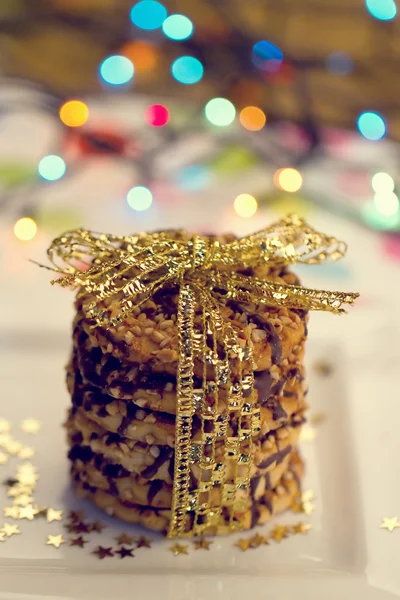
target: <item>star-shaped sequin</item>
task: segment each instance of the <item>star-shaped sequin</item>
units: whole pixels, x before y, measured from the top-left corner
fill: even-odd
[[[152,540],[149,539],[144,536],[140,536],[137,541],[137,546],[135,547],[139,548],[143,547],[150,548]]]
[[[39,476],[35,473],[22,473],[18,475],[18,479],[21,484],[28,486],[35,486],[36,483],[39,478]]]
[[[18,453],[18,457],[23,460],[28,460],[34,457],[35,452],[33,448],[25,446],[20,449]]]
[[[107,557],[111,557],[114,555],[111,547],[107,548],[99,546],[98,547],[98,548],[91,553],[97,555],[99,559],[103,559]]]
[[[175,556],[182,554],[188,554],[188,546],[184,544],[176,543],[168,548]]]
[[[305,534],[311,529],[312,525],[310,524],[306,524],[302,522],[300,522],[292,526],[292,533],[297,534]]]
[[[267,536],[263,536],[258,533],[257,533],[249,539],[249,544],[250,548],[257,548],[262,545],[268,543],[267,538]]]
[[[19,517],[19,512],[20,510],[18,506],[13,506],[9,507],[4,507],[3,509],[3,513],[6,518],[18,519]]]
[[[8,453],[13,455],[17,455],[19,453],[23,446],[21,443],[15,440],[11,440],[5,447]]]
[[[379,528],[388,530],[389,532],[393,532],[394,529],[399,528],[400,528],[400,521],[399,521],[397,516],[391,518],[385,517],[382,519],[382,523],[381,523]]]
[[[8,433],[1,433],[0,431],[0,447],[1,447],[5,448],[12,440],[13,439],[11,435]]]
[[[88,524],[89,532],[94,532],[101,533],[106,526],[102,523],[99,521],[93,521],[95,522],[91,523]]]
[[[1,529],[0,527],[0,532],[5,534],[8,538],[9,537],[13,535],[17,535],[21,533],[18,525],[5,523]]]
[[[11,430],[10,422],[3,418],[1,418],[0,421],[0,433],[5,433]]]
[[[22,431],[26,433],[28,433],[37,434],[39,431],[41,426],[39,421],[35,419],[26,419],[21,422],[20,426]]]
[[[19,506],[25,507],[32,503],[33,501],[33,497],[26,494],[21,494],[15,498],[14,503]]]
[[[81,548],[83,548],[86,543],[88,543],[88,540],[86,540],[81,536],[78,537],[70,539],[70,546],[77,546]]]
[[[50,522],[57,521],[61,521],[63,513],[62,510],[56,510],[52,508],[48,508],[47,510],[46,517],[47,521]]]
[[[132,536],[130,536],[125,533],[121,533],[120,535],[115,538],[119,546],[120,545],[130,545],[134,543],[134,537]]]
[[[271,535],[271,537],[278,543],[288,536],[288,526],[284,526],[278,525],[272,530]]]
[[[194,540],[193,542],[195,550],[200,549],[204,549],[208,550],[210,549],[210,545],[214,542],[206,540],[204,537],[200,537],[198,540]]]
[[[242,539],[244,538],[240,539],[233,545],[236,547],[240,548],[243,552],[248,550],[250,546],[250,540],[248,539]]]
[[[33,520],[37,514],[38,512],[37,508],[36,508],[31,505],[26,505],[28,506],[22,507],[20,509],[19,514],[19,518],[22,519]]]
[[[62,534],[58,534],[60,535],[48,535],[46,543],[46,545],[50,545],[53,546],[58,549],[65,541],[62,536]]]
[[[6,540],[6,535],[5,533],[0,531],[0,543],[3,542],[7,541]]]
[[[68,515],[68,519],[73,522],[78,522],[82,521],[85,517],[85,515],[83,511],[73,511],[71,510]]]
[[[114,553],[117,554],[119,554],[121,559],[125,558],[126,557],[134,557],[134,554],[132,554],[134,548],[130,548],[122,547],[120,549],[115,551]]]

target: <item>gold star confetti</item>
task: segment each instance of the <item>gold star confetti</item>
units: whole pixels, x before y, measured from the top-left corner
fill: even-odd
[[[104,524],[99,521],[95,521],[92,523],[88,524],[89,532],[94,532],[101,533],[106,526]]]
[[[41,426],[39,421],[35,419],[26,419],[21,422],[20,426],[22,431],[26,433],[28,433],[37,434],[39,431]]]
[[[380,528],[388,530],[389,532],[393,532],[394,529],[399,528],[400,528],[400,523],[397,516],[391,518],[385,517],[382,519],[382,523],[380,524]]]
[[[9,454],[15,455],[19,453],[23,446],[21,443],[15,440],[11,440],[5,447],[5,448]]]
[[[310,516],[312,513],[316,508],[316,507],[312,502],[306,501],[308,502],[303,502],[303,512],[308,516]]]
[[[19,458],[24,460],[28,460],[32,458],[34,456],[35,452],[33,448],[25,446],[26,447],[23,447],[19,450],[18,455]]]
[[[70,546],[77,546],[81,548],[85,547],[84,546],[84,544],[88,543],[88,540],[84,540],[82,536],[78,536],[80,537],[70,539]]]
[[[32,503],[33,502],[33,498],[32,497],[25,494],[21,494],[15,498],[14,503],[19,506],[25,507]]]
[[[5,534],[8,538],[9,537],[13,535],[17,535],[21,533],[18,525],[5,523],[1,529],[0,528],[0,532]]]
[[[47,538],[46,545],[54,546],[56,549],[60,548],[61,544],[65,543],[65,541],[62,536],[62,534],[58,534],[60,535],[48,535]]]
[[[292,526],[292,533],[297,534],[306,534],[311,528],[312,527],[311,524],[305,524],[302,522],[300,522]]]
[[[311,489],[309,490],[307,490],[302,493],[301,498],[302,502],[307,502],[311,501],[315,499],[315,492]]]
[[[11,427],[9,421],[3,418],[1,418],[0,421],[0,433],[5,433],[9,431]]]
[[[73,522],[78,522],[82,521],[85,517],[85,515],[83,511],[73,511],[71,510],[68,515],[68,519],[72,521]]]
[[[188,549],[188,545],[177,543],[175,543],[175,544],[169,547],[169,549],[174,555],[175,556],[182,554],[188,554],[187,549]]]
[[[120,535],[115,538],[119,546],[120,545],[130,545],[134,543],[134,537],[132,536],[130,536],[125,533],[121,533]]]
[[[315,440],[317,436],[317,432],[315,428],[310,426],[305,425],[301,430],[300,435],[300,441],[305,442],[311,442]]]
[[[76,522],[78,523],[74,523],[67,525],[67,528],[70,533],[72,532],[77,533],[89,533],[90,530],[89,525],[83,522]]]
[[[326,420],[326,414],[323,412],[315,412],[317,413],[313,413],[309,418],[310,424],[316,426],[320,425],[322,423]]]
[[[233,545],[241,549],[243,552],[249,549],[250,545],[250,541],[247,539],[240,539]]]
[[[271,537],[278,543],[288,536],[288,526],[284,526],[278,525],[272,530],[271,535]]]
[[[196,540],[193,541],[193,542],[195,549],[195,550],[200,549],[204,549],[208,550],[210,549],[210,545],[214,542],[210,541],[207,541],[204,537],[200,537],[200,539]]]
[[[9,507],[4,507],[3,509],[3,513],[6,518],[18,519],[19,517],[19,512],[20,510],[18,506],[13,506]]]
[[[122,559],[126,557],[134,557],[134,555],[132,553],[134,549],[133,548],[129,548],[121,547],[120,549],[115,551],[115,554],[119,554],[121,559]]]
[[[33,473],[22,473],[18,475],[18,479],[21,484],[29,486],[34,486],[39,478],[37,474]]]
[[[262,545],[268,543],[267,536],[263,536],[258,533],[255,534],[255,535],[248,540],[250,548],[257,548]]]
[[[21,519],[33,520],[37,514],[39,510],[31,505],[28,505],[25,507],[20,508],[19,517]]]
[[[46,518],[48,522],[59,521],[63,520],[62,519],[62,514],[63,514],[61,510],[56,510],[52,508],[48,508],[47,511]]]
[[[106,557],[111,557],[114,555],[111,547],[107,548],[99,546],[98,547],[95,551],[92,552],[92,553],[98,556],[99,559],[103,559]]]
[[[30,495],[31,495],[32,491],[32,487],[18,484],[8,489],[7,494],[9,497],[13,497],[15,498],[25,494]]]
[[[6,537],[5,533],[4,533],[0,531],[0,542],[4,542],[6,541]]]
[[[137,548],[143,547],[150,548],[152,540],[149,539],[144,536],[140,536],[137,541]]]
[[[17,468],[17,474],[20,475],[34,475],[37,473],[37,469],[30,463],[23,463],[25,464],[21,465]]]
[[[5,453],[1,452],[0,453],[0,465],[3,465],[7,463],[8,461],[8,457]]]

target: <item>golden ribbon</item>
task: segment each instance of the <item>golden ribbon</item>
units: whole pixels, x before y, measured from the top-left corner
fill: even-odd
[[[116,327],[134,307],[143,303],[165,286],[179,286],[177,323],[178,333],[177,405],[176,414],[175,461],[172,510],[168,537],[184,537],[208,531],[224,533],[242,528],[239,516],[250,506],[250,473],[253,439],[260,432],[260,410],[255,401],[253,369],[250,339],[242,348],[234,329],[222,318],[218,302],[222,298],[240,302],[307,310],[320,310],[342,313],[344,304],[352,304],[358,294],[309,289],[301,286],[276,283],[241,274],[239,271],[269,263],[273,266],[285,266],[292,263],[315,264],[336,260],[344,256],[347,247],[344,243],[316,231],[296,216],[290,216],[257,233],[223,244],[211,238],[194,235],[189,241],[183,232],[146,233],[132,236],[118,236],[96,233],[81,229],[68,232],[52,241],[47,253],[54,270],[64,276],[51,282],[77,288],[85,316],[101,327]],[[202,386],[194,388],[194,372],[202,364]],[[200,420],[200,439],[192,437],[193,418]],[[190,471],[197,464],[197,487],[191,487]],[[110,299],[117,301],[117,315],[109,309]],[[193,325],[197,314],[201,315],[201,331]]]

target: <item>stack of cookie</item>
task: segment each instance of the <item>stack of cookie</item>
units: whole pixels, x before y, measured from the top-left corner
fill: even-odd
[[[178,355],[177,308],[178,290],[172,287],[156,293],[153,298],[133,310],[119,326],[107,329],[96,326],[85,317],[80,300],[76,302],[77,313],[74,322],[72,356],[67,368],[67,384],[73,403],[66,424],[73,481],[79,495],[90,498],[105,511],[129,522],[141,524],[151,529],[167,532],[169,524],[173,489],[176,399],[176,379]],[[299,310],[233,303],[227,299],[221,299],[221,311],[224,319],[229,321],[240,339],[251,340],[254,360],[256,399],[261,409],[261,429],[253,444],[253,458],[251,468],[251,507],[234,517],[246,528],[266,522],[271,516],[288,508],[299,493],[302,464],[296,449],[306,406],[303,361],[307,314]],[[297,284],[295,276],[286,269],[263,267],[245,273],[281,283]],[[197,465],[193,463],[191,477],[196,483],[198,474]],[[104,301],[108,310],[114,311],[113,303]],[[215,450],[223,458],[223,447]]]

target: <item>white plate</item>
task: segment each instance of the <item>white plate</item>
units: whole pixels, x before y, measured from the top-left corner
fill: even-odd
[[[392,485],[384,488],[379,480],[379,471],[386,482],[388,449],[396,447],[396,427],[382,428],[382,419],[374,416],[377,403],[366,404],[361,417],[347,398],[345,364],[340,351],[309,344],[309,364],[321,356],[335,365],[331,377],[323,378],[309,369],[310,399],[314,412],[323,411],[327,418],[318,428],[318,438],[302,446],[307,468],[304,489],[312,488],[315,492],[317,510],[310,516],[289,514],[276,519],[275,523],[294,523],[301,518],[312,523],[312,529],[306,536],[298,535],[286,540],[243,553],[232,545],[241,535],[215,539],[209,552],[190,548],[189,555],[173,556],[167,549],[172,543],[152,533],[146,534],[154,540],[151,549],[138,549],[134,559],[111,558],[100,561],[89,552],[97,545],[115,546],[114,537],[123,531],[134,534],[140,530],[107,517],[90,504],[75,498],[69,487],[64,433],[60,426],[69,401],[64,387],[63,374],[67,343],[60,335],[33,333],[13,335],[0,343],[2,406],[0,414],[14,423],[13,433],[19,439],[36,447],[37,453],[33,461],[41,471],[36,496],[38,503],[66,510],[84,507],[88,516],[105,521],[109,527],[101,534],[90,534],[91,543],[84,549],[63,545],[59,550],[45,545],[46,535],[63,531],[60,523],[18,521],[23,535],[13,537],[0,546],[0,600],[101,599],[162,598],[166,600],[244,599],[244,597],[316,600],[358,599],[363,600],[387,600],[400,597],[400,529],[391,533],[379,529],[380,517],[400,513],[398,477],[393,476]],[[18,433],[18,421],[28,416],[42,420],[42,432],[37,436]],[[15,472],[16,458],[0,468],[1,481]],[[398,403],[392,403],[391,421],[398,420],[400,413]],[[5,487],[0,492],[1,507],[6,505]],[[258,529],[262,534],[271,529],[269,525]]]

